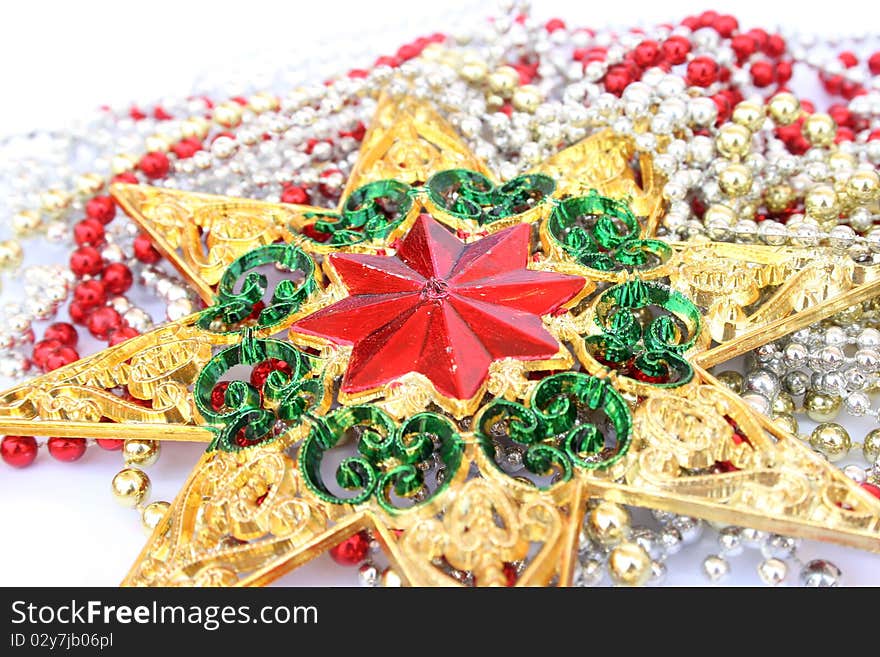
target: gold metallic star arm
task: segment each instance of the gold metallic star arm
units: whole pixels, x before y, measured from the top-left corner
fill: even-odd
[[[197,375],[212,356],[212,347],[230,343],[231,337],[201,329],[196,323],[200,315],[192,315],[121,343],[10,389],[0,395],[0,432],[11,434],[111,438],[139,438],[210,442],[214,435],[196,408],[191,391]]]

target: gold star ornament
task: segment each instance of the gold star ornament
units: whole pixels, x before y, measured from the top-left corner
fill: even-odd
[[[287,205],[120,184],[112,194],[211,307],[7,391],[0,398],[0,431],[21,434],[204,441],[209,446],[125,579],[125,585],[260,585],[271,581],[363,529],[371,530],[405,585],[460,585],[463,570],[474,585],[569,585],[587,501],[596,498],[681,513],[731,524],[880,551],[880,501],[719,383],[707,369],[864,301],[880,292],[876,271],[832,249],[702,242],[670,243],[655,235],[663,205],[650,157],[636,155],[631,140],[604,131],[563,150],[531,172],[501,183],[431,108],[410,98],[383,98],[337,209]]]

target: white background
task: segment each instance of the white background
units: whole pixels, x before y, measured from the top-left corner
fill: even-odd
[[[98,2],[31,2],[6,3],[0,23],[0,135],[64,127],[69,117],[83,117],[101,104],[124,105],[133,100],[148,102],[162,96],[179,97],[189,93],[196,78],[204,85],[244,68],[258,81],[261,73],[309,61],[308,67],[343,69],[368,66],[378,54],[390,53],[407,39],[481,19],[495,11],[492,3],[457,0],[428,2],[390,0],[297,3],[266,0],[193,2],[155,0],[145,3]],[[145,541],[135,512],[118,507],[110,497],[109,481],[120,466],[120,455],[91,448],[80,463],[58,464],[41,451],[37,464],[19,472],[0,464],[0,585],[113,585],[120,581]],[[759,26],[769,30],[782,23],[825,36],[848,34],[856,29],[877,28],[880,12],[874,4],[853,1],[838,9],[820,8],[814,3],[750,1],[702,3],[630,0],[614,3],[557,1],[535,2],[534,15],[544,18],[560,16],[571,26],[629,25],[673,21],[707,7],[737,15],[743,28]],[[843,569],[845,585],[880,585],[880,557],[842,548],[806,542],[801,550],[802,559],[829,557]],[[154,486],[153,499],[172,499],[201,452],[199,445],[170,444],[150,473]],[[284,579],[284,583],[342,585],[354,583],[354,574],[322,557]],[[670,584],[701,584],[700,557],[718,549],[708,538],[701,545],[689,547],[670,560]],[[729,584],[758,584],[756,551],[734,558]],[[42,261],[66,260],[65,250],[50,248],[39,251]],[[8,299],[9,286],[0,300]]]

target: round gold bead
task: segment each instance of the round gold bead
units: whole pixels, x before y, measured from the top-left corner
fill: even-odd
[[[143,528],[149,536],[155,528],[164,517],[170,507],[170,503],[163,501],[157,501],[146,505],[141,512],[141,519]]]
[[[53,216],[58,216],[70,207],[74,197],[69,193],[63,190],[55,189],[50,189],[40,195],[40,202],[41,210],[46,213]]]
[[[39,229],[42,224],[42,218],[38,212],[30,210],[27,210],[16,213],[12,218],[12,228],[15,235],[19,237],[28,237],[32,235]]]
[[[88,173],[78,176],[75,180],[75,186],[77,194],[82,198],[86,198],[96,195],[104,188],[105,182],[104,177],[96,173]]]
[[[489,73],[487,65],[480,61],[465,61],[460,68],[459,73],[465,81],[476,84],[481,83],[485,80]]]
[[[786,92],[777,94],[771,98],[768,104],[769,115],[776,124],[782,126],[789,125],[798,119],[801,113],[798,99],[792,94]]]
[[[858,202],[863,203],[867,203],[875,200],[880,192],[880,177],[875,171],[859,170],[853,173],[849,178],[846,185],[846,190],[849,197]]]
[[[865,438],[862,447],[863,454],[866,460],[870,463],[875,462],[880,454],[880,428],[870,431]]]
[[[138,160],[134,155],[122,153],[124,154],[118,154],[112,157],[110,165],[111,172],[113,175],[117,175],[131,171],[136,167]]]
[[[718,175],[718,183],[723,193],[731,197],[738,197],[747,194],[752,185],[752,173],[746,166],[739,164],[730,164]]]
[[[170,148],[173,142],[167,137],[160,134],[155,134],[147,137],[145,140],[145,148],[147,152],[167,152]]]
[[[273,94],[265,92],[260,92],[248,98],[248,106],[254,113],[261,114],[270,111],[274,111],[278,109],[280,105],[278,98]]]
[[[217,106],[214,111],[214,121],[223,127],[230,128],[237,127],[242,121],[243,112],[241,105],[234,101],[230,101]]]
[[[839,206],[836,193],[831,185],[821,184],[815,186],[807,192],[804,203],[807,215],[819,220],[827,220],[838,217],[839,212]]]
[[[751,146],[751,131],[744,126],[733,123],[728,123],[721,126],[716,137],[716,148],[723,156],[732,159],[736,159],[744,157],[749,151]]]
[[[842,172],[851,170],[855,168],[857,164],[857,160],[852,154],[839,151],[828,154],[827,162],[830,170],[834,172]]]
[[[738,394],[742,392],[744,379],[742,374],[733,370],[727,370],[721,372],[716,375],[717,380],[735,393]]]
[[[114,498],[123,506],[133,508],[138,506],[148,495],[150,488],[150,480],[146,473],[140,470],[132,468],[125,468],[117,473],[114,477],[111,485]]]
[[[761,128],[765,118],[764,110],[763,106],[757,103],[749,101],[742,101],[735,106],[731,117],[733,122],[746,128],[751,131],[755,131]]]
[[[736,219],[736,214],[733,209],[728,206],[721,204],[713,204],[708,207],[704,214],[704,221],[706,226],[721,224],[728,226],[732,226]]]
[[[608,560],[608,569],[612,580],[615,584],[623,586],[643,586],[649,579],[652,572],[652,561],[650,556],[642,546],[632,542],[624,542],[617,546],[610,552]]]
[[[387,568],[380,574],[380,586],[384,587],[395,588],[402,587],[403,583],[401,578],[395,570],[391,568]]]
[[[181,123],[181,138],[193,138],[204,139],[210,130],[210,123],[205,119],[201,117],[193,117]]]
[[[827,422],[834,419],[838,414],[841,404],[841,398],[836,395],[828,395],[814,391],[810,391],[806,393],[804,400],[804,407],[808,416],[811,419],[817,422]]]
[[[791,413],[775,413],[773,416],[773,420],[780,428],[789,433],[794,435],[798,435],[799,429],[799,424],[796,418]]]
[[[511,96],[518,86],[520,80],[519,73],[511,67],[504,66],[489,74],[488,79],[488,83],[490,90],[501,96],[506,98]]]
[[[525,85],[516,89],[513,93],[511,103],[516,110],[529,113],[533,113],[540,105],[542,101],[542,96],[539,90],[535,87],[531,85]]]
[[[625,508],[615,503],[602,501],[590,511],[587,521],[587,528],[591,538],[604,545],[615,545],[625,540],[630,530],[630,514]]]
[[[795,408],[795,404],[791,395],[784,391],[780,391],[775,398],[771,406],[772,413],[792,413]]]
[[[123,448],[123,457],[127,465],[149,466],[155,463],[159,457],[160,451],[160,443],[156,441],[144,439],[130,439],[124,441]]]
[[[822,113],[815,113],[808,116],[805,120],[802,128],[802,132],[805,138],[814,146],[824,147],[832,144],[836,135],[837,126],[834,121],[828,114]]]
[[[823,454],[830,462],[839,461],[847,455],[851,447],[851,439],[846,429],[837,423],[827,422],[818,425],[812,432],[810,438],[810,443],[813,448]]]
[[[795,193],[791,186],[783,182],[782,184],[774,185],[767,188],[764,195],[765,204],[770,212],[780,212],[785,210],[795,198]]]
[[[0,270],[14,269],[22,263],[23,257],[23,250],[18,240],[11,239],[0,242]]]

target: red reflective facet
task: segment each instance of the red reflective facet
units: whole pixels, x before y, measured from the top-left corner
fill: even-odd
[[[354,347],[341,389],[351,394],[374,389],[413,371],[425,375],[441,395],[457,399],[471,399],[486,380],[491,361],[509,357],[525,360],[543,360],[553,357],[559,349],[557,341],[544,327],[540,316],[553,312],[584,289],[585,281],[580,277],[526,269],[530,250],[530,226],[518,225],[467,245],[428,215],[421,215],[399,246],[396,256],[333,254],[327,258],[350,296],[293,324],[292,332],[327,339],[335,343]]]

